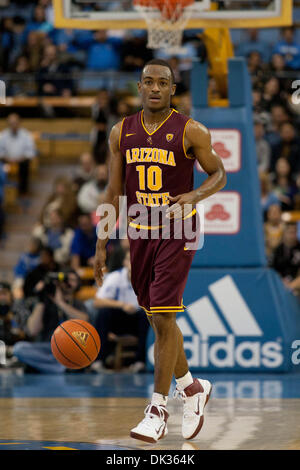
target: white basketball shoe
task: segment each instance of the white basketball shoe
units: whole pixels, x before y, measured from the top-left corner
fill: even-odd
[[[184,391],[180,391],[176,388],[174,394],[174,398],[182,399],[184,403],[183,409],[182,432],[182,436],[186,439],[192,439],[196,437],[202,428],[204,420],[204,409],[210,397],[212,385],[209,381],[200,379],[194,379],[192,384],[184,389]]]
[[[167,424],[167,420],[169,415],[165,407],[153,404],[149,404],[146,408],[144,413],[145,417],[136,427],[131,430],[130,435],[133,438],[141,440],[147,442],[152,443],[156,443],[160,439],[164,438],[168,433]]]

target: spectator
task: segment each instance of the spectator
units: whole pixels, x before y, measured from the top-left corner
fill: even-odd
[[[113,100],[112,104],[111,111],[108,122],[108,132],[109,134],[112,128],[117,122],[122,121],[123,118],[130,115],[132,112],[131,106],[129,105],[128,100],[126,97],[122,97],[124,98],[120,98],[117,100]]]
[[[265,244],[266,252],[267,259],[271,262],[273,255],[274,251],[279,245],[282,241],[284,226],[281,218],[282,214],[281,208],[279,204],[270,205],[267,211],[266,221],[264,224]]]
[[[46,18],[46,13],[44,7],[41,5],[37,5],[34,10],[32,21],[27,24],[26,29],[26,33],[28,33],[32,31],[37,31],[46,35],[46,34],[50,33],[53,28],[52,24],[47,21]]]
[[[292,70],[300,70],[300,45],[296,41],[294,37],[294,31],[295,33],[294,27],[290,26],[282,29],[282,40],[278,42],[275,46],[274,50],[274,54],[279,54],[283,56],[287,67]]]
[[[255,86],[260,83],[260,82],[264,77],[266,71],[266,67],[263,62],[262,59],[261,54],[257,51],[251,51],[247,57],[247,62],[248,70],[252,78],[252,82],[253,86]]]
[[[276,73],[282,72],[286,70],[286,66],[284,58],[281,54],[277,53],[274,53],[272,56],[270,64],[271,68],[272,71]]]
[[[274,253],[273,259],[271,265],[280,275],[284,282],[290,282],[294,280],[299,274],[300,264],[300,243],[297,237],[297,223],[286,223],[284,230],[282,243],[278,246]]]
[[[15,78],[17,79],[10,80],[9,84],[8,93],[13,96],[34,96],[36,92],[36,86],[32,79],[32,70],[28,58],[24,55],[20,55],[17,59],[15,64],[13,68],[13,73],[17,74],[21,79]]]
[[[283,73],[287,71],[287,67],[283,56],[279,54],[273,54],[271,60],[269,67],[271,77],[272,76],[276,75],[278,79],[280,84],[280,89],[288,91],[288,87],[290,86],[289,81],[286,77],[285,78]]]
[[[54,21],[54,13],[53,9],[52,0],[39,0],[38,4],[42,6],[44,8],[45,14],[45,19],[49,24],[53,25]]]
[[[76,44],[76,30],[70,29],[57,29],[54,33],[54,42],[57,47],[57,50],[62,53],[63,53],[67,52],[71,54],[75,54],[78,52],[78,48]]]
[[[272,189],[271,180],[270,175],[267,173],[260,173],[259,178],[260,176],[261,196],[261,205],[263,213],[264,219],[265,219],[267,211],[271,205],[276,204],[280,204],[280,202],[278,198]]]
[[[63,213],[58,209],[54,209],[50,214],[50,223],[49,227],[45,227],[42,225],[38,225],[33,231],[33,236],[38,238],[44,246],[49,246],[53,250],[54,254],[54,258],[56,262],[62,265],[67,264],[70,259],[70,252],[71,244],[74,234],[73,230],[70,228],[66,228],[64,222]]]
[[[104,282],[97,292],[94,305],[98,310],[95,322],[95,326],[101,336],[101,348],[99,358],[104,368],[109,355],[112,351],[112,345],[109,341],[109,333],[116,335],[130,335],[137,336],[139,340],[134,364],[132,368],[135,371],[143,370],[145,366],[145,352],[146,340],[149,323],[143,310],[139,307],[136,296],[130,282],[131,275],[130,254],[127,250],[124,260],[122,269],[113,272],[106,275]]]
[[[263,89],[263,93],[261,103],[263,110],[270,112],[271,108],[274,104],[283,105],[284,105],[284,101],[281,95],[280,83],[278,79],[275,77],[270,77],[265,84]]]
[[[78,218],[78,227],[75,231],[71,246],[71,265],[74,270],[76,270],[82,266],[94,266],[94,258],[97,239],[96,227],[93,225],[92,220],[90,214],[81,214]]]
[[[42,209],[39,221],[46,228],[50,226],[50,214],[53,209],[59,209],[63,215],[65,225],[72,227],[76,225],[77,219],[77,204],[76,195],[73,190],[71,181],[65,177],[59,177],[55,179],[52,192],[49,196],[43,208]]]
[[[126,253],[129,249],[129,242],[127,238],[121,238],[118,244],[114,244],[109,241],[107,245],[107,264],[106,262],[108,272],[112,272],[122,268],[123,266],[124,258],[126,254]]]
[[[128,37],[124,42],[122,46],[122,70],[129,72],[133,72],[141,70],[147,62],[151,60],[153,56],[152,50],[146,47],[147,39],[146,35],[144,33],[140,35],[132,35]]]
[[[41,241],[37,238],[32,237],[29,242],[29,246],[27,251],[21,254],[17,263],[14,269],[14,277],[15,275],[14,283],[14,287],[22,287],[26,276],[35,268],[36,268],[39,263],[40,259],[40,251],[42,247]]]
[[[7,71],[8,67],[10,61],[11,49],[13,45],[13,22],[11,18],[3,17],[0,20],[0,71],[3,73]]]
[[[0,282],[0,341],[4,342],[6,346],[11,346],[20,340],[24,339],[25,335],[23,331],[19,327],[16,321],[15,316],[13,309],[13,296],[10,284],[6,282]]]
[[[294,198],[298,191],[298,189],[292,176],[291,167],[288,161],[284,158],[279,158],[276,163],[275,170],[273,177],[273,186],[274,192],[277,196],[281,204],[281,208],[285,211],[293,210],[294,206]]]
[[[86,63],[87,69],[94,70],[118,70],[120,67],[120,47],[122,42],[119,38],[113,37],[107,37],[107,30],[99,30],[94,33],[94,41],[90,46],[88,52],[87,65]]]
[[[24,18],[20,16],[16,16],[13,18],[12,33],[12,41],[11,48],[9,52],[9,64],[11,65],[16,62],[17,57],[23,54],[24,47],[26,42],[26,22]]]
[[[183,46],[180,51],[176,55],[177,59],[179,60],[178,69],[180,72],[182,83],[189,90],[190,75],[193,65],[193,61],[198,59],[203,53],[204,49],[206,55],[206,49],[203,43],[202,39],[200,34],[198,37],[190,38],[183,38]],[[174,51],[163,48],[161,48],[154,51],[154,58],[159,59],[163,59],[169,62],[174,56]]]
[[[253,112],[258,115],[263,111],[262,108],[261,104],[262,98],[262,92],[259,88],[255,87],[252,90],[252,98],[253,108]]]
[[[74,92],[74,85],[72,79],[66,77],[70,72],[69,67],[65,64],[60,63],[57,54],[56,46],[50,44],[45,47],[44,56],[42,59],[41,66],[38,71],[38,76],[37,78],[39,86],[39,90],[38,91],[40,96],[61,96],[70,97]]]
[[[189,88],[185,82],[186,80],[184,72],[181,69],[181,64],[179,58],[175,56],[172,56],[168,61],[174,73],[175,80],[176,86],[176,96],[180,96],[180,98],[183,94],[188,92]]]
[[[4,166],[2,162],[0,160],[0,243],[4,236],[5,213],[4,208],[4,188],[6,180],[6,174],[4,170]]]
[[[60,323],[71,318],[84,320],[88,320],[88,316],[84,305],[76,299],[75,295],[80,286],[80,279],[74,271],[65,272],[66,277],[66,281],[60,282],[56,281],[54,285],[46,287],[45,282],[41,280],[37,287],[39,299],[27,321],[26,327],[28,335],[35,341],[31,342],[21,341],[13,348],[13,353],[20,362],[42,373],[62,373],[66,370],[64,366],[57,362],[52,353],[50,340],[53,333]]]
[[[274,171],[276,163],[279,158],[286,158],[290,164],[293,175],[296,175],[300,170],[300,138],[297,136],[295,126],[289,122],[284,122],[280,127],[280,142],[272,147],[271,164],[271,171]]]
[[[289,121],[290,117],[285,107],[281,105],[276,104],[271,107],[271,120],[267,130],[266,136],[266,140],[269,142],[272,147],[276,145],[280,142],[280,128],[282,124]]]
[[[294,210],[299,211],[300,211],[300,173],[299,173],[296,178],[296,184],[298,191],[294,198]]]
[[[237,48],[236,55],[241,56],[247,57],[250,53],[254,51],[259,53],[262,58],[264,62],[268,62],[269,58],[269,49],[268,45],[259,39],[259,29],[249,29],[245,31],[247,36],[245,41],[241,42]]]
[[[36,296],[35,288],[39,281],[44,280],[47,273],[52,272],[56,272],[60,270],[60,266],[55,262],[54,258],[54,254],[52,249],[48,247],[42,247],[40,254],[40,264],[30,272],[26,275],[23,288],[25,298],[34,297]]]
[[[36,31],[31,31],[28,35],[27,39],[26,44],[23,51],[28,59],[29,65],[31,70],[35,72],[35,71],[39,70],[41,63],[43,59],[44,47],[45,36],[41,33]]]
[[[261,119],[257,118],[254,121],[254,132],[256,144],[256,152],[259,172],[267,172],[269,168],[270,164],[270,159],[271,149],[269,144],[264,137],[265,137],[265,131],[263,123]]]
[[[73,182],[75,186],[75,192],[77,193],[82,186],[84,184],[90,181],[93,177],[94,172],[95,168],[95,162],[90,152],[85,152],[80,156],[79,161],[79,165],[76,169],[75,173],[73,177]]]
[[[192,100],[190,92],[185,92],[187,93],[184,93],[180,96],[180,100],[176,108],[178,111],[179,112],[188,116],[191,115],[192,109]]]
[[[18,184],[19,194],[22,196],[27,195],[29,183],[29,168],[30,160],[36,156],[36,150],[33,138],[27,130],[21,127],[21,122],[18,114],[13,113],[8,116],[8,128],[0,133],[0,158],[7,163],[17,163],[19,169],[18,178],[19,182]]]
[[[91,138],[93,149],[93,156],[96,162],[99,164],[105,163],[107,155],[106,153],[107,145],[108,123],[111,113],[111,106],[109,94],[106,89],[101,89],[98,93],[96,100],[92,108],[92,114],[94,125],[91,134]]]
[[[108,170],[107,165],[104,164],[96,166],[94,179],[83,185],[78,194],[78,205],[82,212],[89,213],[95,212],[97,208],[101,201],[100,197],[104,194],[108,179]]]

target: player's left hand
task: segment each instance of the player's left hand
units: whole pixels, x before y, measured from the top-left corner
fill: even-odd
[[[169,197],[170,202],[175,204],[170,205],[166,212],[166,217],[171,219],[175,218],[176,219],[182,218],[188,215],[192,210],[196,202],[193,192],[188,192],[190,193],[185,193],[174,197],[170,196]]]

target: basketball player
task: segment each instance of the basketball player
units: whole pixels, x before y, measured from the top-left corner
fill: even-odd
[[[192,439],[198,434],[203,424],[205,406],[209,398],[212,386],[208,380],[192,378],[183,347],[183,336],[176,322],[176,314],[185,310],[181,300],[195,251],[186,246],[186,235],[175,240],[172,226],[176,219],[197,218],[195,205],[224,187],[226,183],[226,176],[222,162],[212,148],[210,133],[203,125],[179,113],[170,107],[171,98],[175,93],[174,73],[167,62],[153,59],[144,66],[138,88],[142,103],[142,111],[128,117],[114,126],[110,135],[110,175],[104,202],[112,204],[119,215],[119,196],[126,194],[128,211],[133,204],[139,204],[150,209],[157,206],[165,208],[165,219],[169,218],[170,230],[170,239],[163,239],[161,235],[151,238],[153,231],[161,229],[162,225],[138,224],[129,219],[128,234],[130,246],[132,272],[131,281],[140,305],[145,311],[155,334],[154,357],[155,364],[154,381],[154,391],[151,402],[145,410],[145,417],[130,433],[131,437],[152,443],[156,442],[167,434],[167,401],[173,375],[177,383],[175,395],[184,401],[182,428],[183,439]],[[95,262],[95,277],[98,285],[102,285],[106,256],[105,247],[108,240],[108,235],[98,238]],[[196,159],[208,176],[199,188],[193,189],[193,169]],[[146,230],[149,236],[135,239],[129,235],[133,226],[142,232]],[[194,208],[186,217],[184,207]]]

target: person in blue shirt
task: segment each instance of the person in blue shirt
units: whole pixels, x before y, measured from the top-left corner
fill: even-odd
[[[80,50],[86,50],[93,41],[93,36],[91,31],[82,30],[74,29],[54,29],[50,35],[50,36],[60,52],[66,52],[72,54],[76,53]]]
[[[19,258],[17,263],[14,268],[14,274],[15,276],[14,285],[18,287],[22,286],[24,282],[25,276],[29,273],[35,268],[36,268],[40,261],[40,251],[42,247],[41,241],[38,238],[32,237],[29,242],[29,246],[27,251],[21,254]]]
[[[3,74],[7,70],[10,59],[10,56],[13,43],[12,36],[13,38],[13,23],[11,18],[6,17],[2,17],[0,20],[0,70]]]
[[[107,31],[103,30],[99,30],[94,33],[94,41],[90,46],[88,52],[87,64],[87,68],[91,70],[118,70],[120,67],[120,60],[122,39],[107,36]]]
[[[273,51],[273,54],[279,54],[283,56],[286,64],[287,68],[294,70],[300,70],[300,44],[297,43],[294,36],[294,27],[287,27],[282,29],[282,36],[283,36],[282,40],[277,43]]]
[[[250,29],[246,30],[247,37],[248,36],[246,40],[241,42],[237,47],[236,51],[236,55],[239,56],[248,57],[251,52],[255,51],[259,53],[263,60],[263,62],[268,62],[270,58],[270,51],[269,53],[270,47],[264,41],[260,40],[259,35],[259,30],[255,29]]]
[[[90,214],[84,214],[84,213],[78,216],[78,227],[75,231],[71,246],[71,265],[74,270],[76,270],[81,266],[93,266],[95,252],[97,239],[96,227],[93,224],[92,219]]]
[[[26,27],[26,34],[27,34],[32,31],[37,31],[43,33],[47,35],[52,32],[53,27],[46,19],[46,15],[44,7],[40,5],[37,5],[34,10],[33,18],[31,22],[30,21]]]

